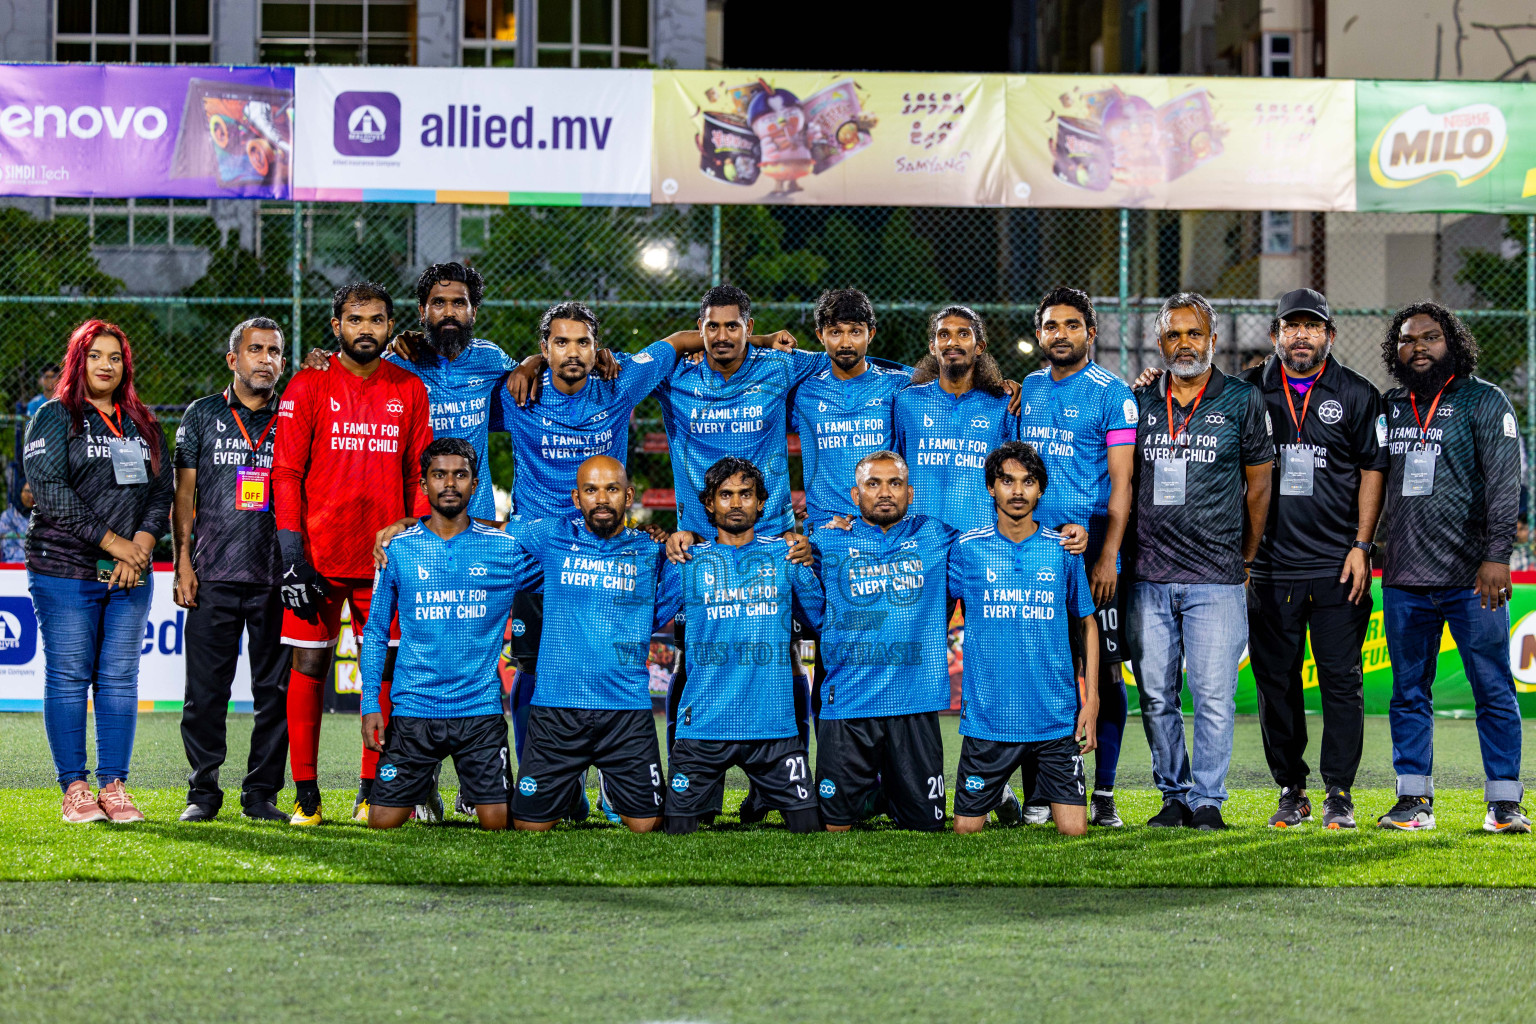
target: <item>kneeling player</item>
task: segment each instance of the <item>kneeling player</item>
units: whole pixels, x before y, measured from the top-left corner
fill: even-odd
[[[467,511],[477,486],[478,458],[470,441],[444,437],[431,442],[421,456],[421,484],[433,514],[394,538],[387,564],[376,573],[371,614],[360,645],[362,733],[365,747],[381,755],[367,815],[370,828],[396,828],[410,818],[414,807],[433,798],[440,763],[451,755],[459,779],[461,803],[475,806],[481,829],[504,830],[508,817],[508,744],[498,669],[502,632],[516,591],[533,576],[514,536],[524,525],[514,518],[504,532],[472,520]],[[380,704],[381,678],[389,641],[389,622],[399,608],[401,637],[392,687],[393,713],[386,727]]]
[[[1035,524],[1032,513],[1048,483],[1046,467],[1034,447],[1014,440],[994,448],[984,463],[985,484],[995,506],[996,524],[961,534],[951,553],[948,570],[950,593],[958,597],[965,608],[960,756],[954,793],[955,832],[978,832],[994,808],[1003,822],[1018,823],[1022,811],[1008,781],[1016,769],[1036,779],[1034,792],[1049,802],[1057,828],[1062,834],[1081,835],[1086,831],[1086,794],[1082,756],[1096,746],[1098,642],[1092,595],[1081,558],[1062,549],[1056,532]],[[1079,693],[1068,629],[1081,628],[1085,665],[1083,693]]]
[[[786,561],[787,542],[779,537],[756,537],[755,527],[769,495],[762,472],[748,460],[726,456],[707,469],[699,499],[711,525],[716,528],[716,541],[693,544],[687,563],[667,563],[663,573],[679,578],[686,620],[686,683],[677,712],[676,738],[669,755],[670,792],[666,799],[665,828],[670,835],[696,831],[700,817],[719,813],[723,776],[731,766],[741,767],[749,777],[759,808],[779,810],[792,833],[821,830],[806,744],[799,738],[793,675],[792,610],[813,626],[819,624],[822,602],[821,588],[810,567]]]

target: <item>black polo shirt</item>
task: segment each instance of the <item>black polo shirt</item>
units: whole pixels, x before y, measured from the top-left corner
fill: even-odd
[[[276,430],[273,421],[279,405],[275,397],[263,409],[250,410],[235,396],[232,388],[197,400],[187,407],[176,435],[175,467],[196,470],[196,515],[191,543],[193,568],[200,579],[276,585],[280,575],[270,479]],[[242,473],[252,485],[255,478],[265,477],[265,509],[238,508]]]
[[[1174,402],[1175,418],[1182,427],[1178,440],[1171,436],[1166,422],[1168,374],[1164,373],[1156,384],[1134,391],[1139,410],[1134,477],[1133,520],[1127,534],[1135,546],[1132,563],[1137,580],[1166,583],[1243,584],[1244,574],[1241,546],[1245,517],[1245,467],[1272,461],[1274,453],[1270,427],[1262,395],[1254,386],[1214,368],[1205,390],[1192,410]],[[1155,461],[1166,458],[1186,461],[1184,504],[1158,505],[1155,499]],[[1187,444],[1175,443],[1187,435]]]
[[[1274,429],[1276,450],[1269,514],[1252,571],[1255,578],[1285,580],[1338,577],[1360,527],[1358,496],[1361,470],[1387,471],[1385,404],[1379,390],[1364,377],[1331,357],[1305,396],[1290,388],[1296,416],[1302,419],[1300,437],[1284,390],[1288,389],[1278,360],[1273,356],[1239,376],[1262,390]],[[1281,494],[1281,474],[1286,450],[1313,457],[1313,495]]]

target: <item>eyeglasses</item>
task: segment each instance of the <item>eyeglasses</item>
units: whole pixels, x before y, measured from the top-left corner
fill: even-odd
[[[1324,334],[1329,326],[1325,323],[1319,322],[1287,323],[1282,322],[1280,326],[1280,334],[1285,337],[1295,337],[1301,334],[1316,335]]]

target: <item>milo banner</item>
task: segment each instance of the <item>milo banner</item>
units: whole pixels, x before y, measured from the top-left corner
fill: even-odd
[[[1357,204],[1360,211],[1444,212],[1453,211],[1497,213],[1536,212],[1536,85],[1525,83],[1358,81],[1356,85],[1357,133]]]
[[[1004,77],[996,75],[761,72],[733,71],[654,71],[654,137],[651,199],[654,203],[994,206],[1002,205]]]
[[[70,65],[0,65],[0,195],[62,197],[287,198],[292,168],[294,77],[292,68],[177,67]]]
[[[1216,210],[1351,210],[1356,199],[1349,144],[1354,135],[1354,98],[1352,82],[1321,79],[1112,77],[1031,75],[1007,78],[1007,202],[1015,206]]]

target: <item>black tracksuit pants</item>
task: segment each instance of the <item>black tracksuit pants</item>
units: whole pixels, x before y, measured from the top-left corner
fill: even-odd
[[[1281,787],[1306,786],[1310,769],[1304,757],[1308,739],[1303,696],[1304,639],[1309,628],[1322,711],[1323,727],[1319,769],[1324,785],[1351,789],[1361,760],[1363,732],[1363,674],[1361,649],[1374,605],[1369,595],[1358,606],[1348,601],[1349,585],[1329,577],[1307,580],[1252,580],[1249,596],[1250,665],[1255,679],[1263,745],[1272,777]]]
[[[247,637],[254,711],[250,750],[241,791],[241,806],[275,798],[284,785],[288,745],[286,695],[289,676],[288,648],[281,644],[282,606],[278,587],[270,585],[200,580],[196,607],[188,610],[186,622],[186,681],[181,732],[190,768],[188,802],[220,807],[223,798],[218,773],[226,757],[226,719],[243,631]]]

